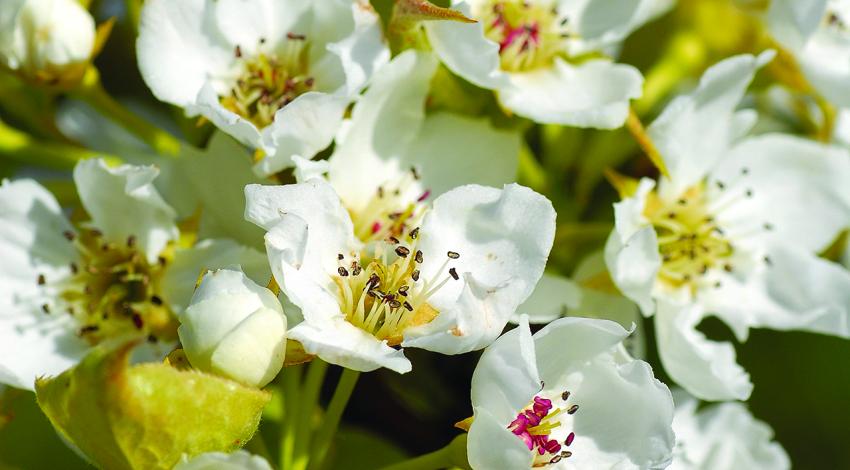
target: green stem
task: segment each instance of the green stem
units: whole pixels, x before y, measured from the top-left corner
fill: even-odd
[[[310,456],[309,467],[312,470],[316,470],[321,469],[328,450],[336,434],[342,415],[352,393],[361,372],[345,368],[342,373],[323,420],[321,431],[316,437]]]
[[[38,142],[27,134],[0,122],[0,155],[11,160],[27,165],[34,165],[60,169],[72,169],[77,162],[85,159],[99,157],[105,158],[109,163],[120,163],[120,158],[65,144]]]
[[[87,71],[80,85],[71,95],[86,102],[107,117],[113,120],[125,129],[137,136],[159,154],[169,156],[176,156],[180,150],[180,141],[167,132],[153,125],[130,111],[110,96],[102,86],[99,79],[99,74],[96,68],[90,67]]]
[[[281,435],[280,452],[280,469],[291,469],[294,459],[294,452],[298,429],[298,411],[301,407],[300,398],[300,385],[302,373],[302,367],[295,367],[287,368],[284,374],[284,414],[282,422],[283,427]]]
[[[454,467],[469,468],[466,451],[467,434],[462,434],[453,439],[448,445],[438,450],[401,462],[384,467],[380,470],[433,470]]]
[[[312,426],[311,419],[318,402],[322,384],[328,367],[328,363],[320,359],[315,359],[309,364],[304,385],[301,394],[301,405],[298,411],[298,438],[295,443],[294,455],[293,470],[302,470],[306,468],[309,461],[309,455],[310,443],[312,435]]]

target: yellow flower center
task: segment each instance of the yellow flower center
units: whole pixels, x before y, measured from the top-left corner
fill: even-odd
[[[41,309],[47,314],[70,314],[81,324],[77,334],[93,345],[107,338],[129,333],[145,334],[151,342],[176,338],[177,324],[173,314],[160,295],[160,284],[164,270],[169,261],[167,252],[154,264],[149,263],[143,253],[136,249],[136,237],[129,237],[123,245],[104,240],[100,232],[94,229],[81,229],[79,233],[65,232],[65,236],[78,250],[80,263],[71,263],[72,277],[50,283],[43,274],[38,276],[37,284],[56,290],[58,294],[52,304],[44,304]]]
[[[427,301],[450,280],[458,280],[459,276],[455,268],[449,266],[451,261],[459,258],[459,253],[447,252],[445,260],[436,274],[427,280],[420,271],[425,255],[418,247],[418,227],[404,232],[400,239],[392,236],[385,240],[374,242],[371,246],[373,253],[368,256],[338,254],[338,274],[333,278],[338,287],[340,307],[349,322],[381,340],[387,340],[390,345],[401,344],[404,330],[409,327],[429,323],[440,313]]]
[[[732,266],[724,263],[734,252],[732,244],[725,238],[722,230],[709,212],[704,185],[700,184],[689,189],[678,199],[672,203],[663,201],[653,193],[648,199],[645,214],[656,230],[662,262],[659,277],[670,286],[679,287],[689,284],[707,273],[709,269],[722,266],[730,271]]]
[[[502,70],[509,72],[524,72],[549,67],[557,56],[565,51],[565,40],[573,36],[568,29],[568,18],[560,16],[554,6],[528,0],[494,0],[483,5],[480,11],[475,15],[483,24],[486,37],[499,44]]]
[[[252,122],[259,130],[273,123],[275,113],[299,96],[313,89],[315,80],[309,73],[309,44],[304,36],[290,33],[281,48],[273,53],[258,53],[251,57],[246,57],[238,45],[235,49],[235,54],[242,68],[241,75],[236,80],[229,93],[220,97],[222,106]]]
[[[358,239],[364,242],[369,242],[385,240],[391,237],[400,238],[405,231],[411,230],[413,225],[418,222],[426,209],[425,201],[430,195],[430,191],[426,190],[417,196],[416,200],[411,200],[408,190],[420,176],[416,169],[412,169],[394,182],[388,182],[379,187],[363,208],[349,211],[354,225],[354,232]]]

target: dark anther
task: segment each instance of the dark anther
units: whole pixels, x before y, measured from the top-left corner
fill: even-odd
[[[50,308],[48,304],[42,304],[41,308],[44,313],[49,314],[50,312]]]
[[[401,307],[402,303],[397,300],[394,299],[389,302],[390,307],[394,309],[397,308]]]
[[[403,304],[404,306],[407,310],[412,312],[413,311],[413,307],[412,306],[409,302],[405,301]]]
[[[158,306],[163,304],[163,302],[162,298],[157,295],[153,295],[150,299],[151,303]]]
[[[765,223],[763,226],[764,229],[770,231],[774,229],[773,225],[769,223]]]
[[[344,255],[341,253],[339,253],[338,256],[338,260],[342,260],[344,259]]]
[[[570,451],[562,451],[559,455],[564,458],[567,458],[571,456],[572,454],[572,452]]]
[[[241,47],[238,45],[235,46],[234,54],[236,58],[241,58],[242,56],[242,54]]]
[[[379,186],[377,189],[378,196],[379,198],[383,198],[384,196],[384,190],[382,186]]]
[[[570,396],[570,392],[568,391],[564,391],[561,395],[562,400],[566,401],[568,400]]]
[[[732,265],[727,263],[723,267],[724,271],[728,272],[732,272],[733,268],[733,266]]]
[[[338,266],[338,274],[343,277],[350,275],[346,269],[346,268],[340,266],[339,268]]]
[[[576,413],[578,410],[580,405],[574,404],[567,410],[567,413],[571,415]]]
[[[399,256],[403,258],[405,258],[410,254],[410,250],[406,247],[402,246],[398,246],[395,250],[395,253]]]
[[[415,261],[420,264],[423,263],[424,259],[423,254],[421,250],[417,250],[416,254],[415,255]]]
[[[743,167],[741,170],[741,174],[744,175],[748,175],[749,173],[749,169],[747,167]]]
[[[143,325],[143,321],[142,317],[138,313],[134,313],[132,316],[132,320],[134,325],[136,329],[142,329]]]
[[[165,266],[167,264],[167,260],[165,257],[161,256],[158,257],[158,262],[161,266]]]
[[[719,281],[716,281],[714,285],[714,288],[720,288],[722,285],[723,284]]]
[[[753,191],[751,189],[747,189],[745,193],[746,197],[748,197],[748,198],[753,196]]]
[[[63,232],[63,236],[69,241],[73,241],[74,240],[76,236],[75,233],[69,230]]]
[[[266,40],[266,38],[265,37],[261,37],[260,39],[259,37],[259,43],[261,44],[265,44]]]
[[[676,213],[671,211],[671,212],[668,213],[667,216],[669,219],[675,219],[676,217]]]
[[[416,239],[418,236],[420,228],[418,226],[411,231],[409,235],[411,239]]]
[[[458,259],[460,255],[459,254],[459,253],[451,251],[448,251],[447,256],[452,259]]]
[[[716,183],[717,187],[721,190],[724,190],[725,188],[725,184],[721,181],[716,181]]]
[[[303,40],[307,37],[303,34],[298,34],[290,32],[288,33],[287,34],[287,38],[291,40]]]
[[[39,285],[43,285],[46,283],[46,279],[44,275],[45,274],[39,274],[37,278],[37,284]]]
[[[685,205],[687,204],[687,200],[683,198],[681,199],[680,199],[676,202],[680,205]]]
[[[84,335],[90,333],[96,332],[99,330],[99,326],[95,325],[87,325],[80,328],[79,333],[80,335]]]
[[[399,294],[403,296],[407,296],[408,294],[409,287],[408,285],[404,285],[400,287],[399,288],[397,292]]]
[[[158,340],[156,336],[152,334],[150,334],[149,336],[148,334],[147,341],[150,343],[156,343]]]
[[[414,281],[418,281],[420,276],[420,271],[418,270],[414,270],[411,275],[411,277],[413,280]]]
[[[127,238],[127,242],[126,240],[127,247],[131,248],[135,246],[136,244],[137,239],[135,235],[131,235]]]
[[[358,264],[355,261],[352,266],[352,275],[354,276],[358,276],[362,271],[362,267]]]
[[[418,170],[415,166],[411,166],[411,172],[415,180],[419,180],[421,175],[419,174]]]
[[[78,268],[77,264],[72,262],[71,264],[70,262],[70,269],[72,273],[72,274],[76,274],[78,272]]]
[[[565,440],[565,442],[564,442],[566,446],[570,446],[574,440],[575,436],[575,434],[574,432],[570,432],[570,433]]]
[[[455,268],[453,267],[449,269],[449,273],[454,280],[458,280],[459,278],[459,276]]]
[[[768,266],[772,265],[772,261],[770,257],[768,256],[764,256],[764,260],[765,264],[770,265]]]
[[[561,461],[562,459],[563,458],[559,455],[556,455],[550,459],[549,462],[551,464],[555,464]]]
[[[392,236],[388,237],[387,241],[392,244],[399,244],[400,242],[396,237]]]

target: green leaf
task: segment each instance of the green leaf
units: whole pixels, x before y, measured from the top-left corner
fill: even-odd
[[[243,386],[228,380],[192,370],[179,370],[164,364],[151,363],[133,366],[128,366],[128,358],[137,341],[108,342],[96,347],[79,365],[54,378],[37,379],[36,392],[39,404],[56,429],[100,467],[114,469],[170,469],[184,452],[191,456],[210,451],[233,451],[251,439],[257,428],[263,408],[271,396],[268,392]]]

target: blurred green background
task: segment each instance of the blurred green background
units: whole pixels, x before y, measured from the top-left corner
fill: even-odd
[[[740,363],[750,372],[755,389],[749,404],[754,415],[770,424],[798,469],[850,469],[850,341],[804,333],[754,330],[746,344],[737,345]],[[368,469],[445,446],[459,431],[452,424],[472,414],[469,402],[470,378],[479,354],[444,357],[415,350],[406,352],[415,365],[413,372],[402,376],[385,370],[362,375],[344,417],[348,426],[340,434],[332,462],[351,469]],[[521,166],[520,180],[551,197],[559,214],[558,233],[550,264],[551,270],[569,275],[583,257],[601,248],[613,220],[611,205],[618,197],[603,178],[602,171],[609,166],[631,176],[653,176],[654,171],[625,131],[549,129],[498,116],[494,123],[524,129],[529,148]],[[706,66],[731,54],[762,50],[757,23],[749,13],[735,8],[729,0],[682,0],[672,12],[642,28],[625,42],[620,59],[639,67],[652,82],[659,97],[652,105],[635,104],[645,122],[649,122],[672,93],[690,86]],[[8,391],[0,403],[0,469],[86,468],[85,464],[58,439],[35,404],[32,393]],[[125,101],[140,103],[173,120],[173,128],[192,128],[174,110],[154,100],[138,75],[133,50],[134,31],[127,21],[120,21],[103,54],[96,60],[108,91]],[[27,128],[6,99],[13,91],[0,82],[0,119]],[[93,9],[100,19],[123,14],[123,1],[94,1]],[[710,318],[701,328],[712,338],[735,341],[727,327]],[[659,377],[669,383],[660,366],[649,335],[648,358]],[[277,424],[269,419],[260,429],[269,442],[277,442]],[[493,111],[487,93],[471,89],[486,111]],[[800,119],[777,124],[804,133],[808,131]],[[0,175],[13,175],[21,168],[0,160]],[[337,371],[332,369],[322,397],[328,401]],[[375,7],[385,16],[392,0],[374,0]],[[757,92],[773,79],[763,72],[753,88]],[[666,75],[650,76],[660,63],[667,65]],[[650,320],[640,328],[651,333]],[[203,130],[194,136],[203,141]]]

